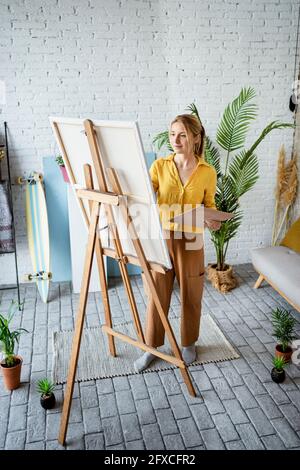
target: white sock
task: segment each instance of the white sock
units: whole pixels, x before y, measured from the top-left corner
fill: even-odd
[[[149,366],[152,361],[157,357],[151,353],[147,352],[146,351],[143,355],[134,362],[134,368],[136,372],[141,372]]]
[[[182,355],[183,359],[186,364],[190,364],[195,361],[196,357],[196,350],[195,343],[194,343],[190,345],[190,346],[182,348]]]

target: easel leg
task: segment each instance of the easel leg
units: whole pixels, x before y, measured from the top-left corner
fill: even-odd
[[[144,333],[143,332],[135,300],[134,295],[132,289],[131,283],[127,269],[125,265],[121,262],[119,264],[122,278],[124,283],[128,299],[133,316],[136,332],[140,340],[144,343],[145,343]]]
[[[112,328],[112,323],[110,305],[106,279],[105,270],[102,254],[101,244],[99,236],[96,241],[96,254],[100,283],[102,299],[104,308],[106,326],[107,325]],[[112,335],[108,335],[108,342],[111,355],[114,357],[116,356],[116,352],[114,338]]]
[[[86,252],[84,269],[77,316],[76,320],[75,331],[72,344],[71,359],[70,366],[68,374],[66,390],[63,406],[59,435],[58,440],[61,445],[65,444],[66,433],[68,424],[75,379],[76,372],[80,348],[81,338],[85,315],[89,284],[90,280],[95,243],[99,216],[99,203],[94,202],[93,205],[89,230],[88,242]]]
[[[112,328],[112,323],[110,306],[106,278],[105,269],[103,259],[101,241],[100,236],[97,236],[95,249],[100,283],[101,292],[104,309],[106,325]],[[94,186],[91,165],[85,163],[84,168],[85,181],[87,189],[94,189]],[[116,352],[114,338],[113,336],[108,334],[108,340],[110,352],[113,357],[116,357]],[[90,201],[89,205],[91,212],[92,206],[92,202]]]

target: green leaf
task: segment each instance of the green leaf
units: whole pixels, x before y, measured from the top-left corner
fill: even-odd
[[[37,381],[37,391],[43,395],[49,395],[52,393],[53,393],[55,386],[53,382],[51,382],[48,378],[44,378]]]
[[[217,238],[220,235],[223,240],[225,245],[229,240],[235,236],[241,223],[242,219],[242,212],[238,211],[240,212],[236,212],[235,216],[231,219],[222,223],[221,228],[219,231],[215,232],[211,232],[213,237]]]
[[[156,135],[152,141],[154,145],[157,149],[158,152],[162,147],[166,146],[167,147],[169,151],[173,151],[169,139],[169,133],[167,130]]]
[[[226,108],[224,112],[219,126],[217,132],[217,142],[223,149],[229,152],[242,148],[244,145],[247,132],[251,122],[256,118],[257,114],[256,111],[258,107],[254,104],[248,102],[255,97],[255,92],[253,88],[249,87],[250,88],[243,88],[237,98],[232,101]]]
[[[220,155],[218,150],[212,143],[212,142],[208,136],[206,136],[205,147],[205,161],[214,167],[216,171],[218,179],[222,175],[220,161]]]
[[[63,156],[59,155],[55,158],[56,163],[60,166],[64,166],[64,162],[62,157]]]
[[[202,125],[201,120],[201,119],[199,115],[198,110],[195,104],[194,103],[190,103],[192,104],[188,105],[187,110],[191,112],[191,114],[195,115]]]
[[[273,333],[279,343],[282,347],[282,349],[284,352],[287,348],[296,337],[294,333],[294,330],[296,322],[295,318],[291,315],[290,311],[284,310],[286,309],[277,308],[272,311],[272,322],[274,330]]]
[[[15,355],[15,343],[19,342],[19,338],[22,332],[28,332],[23,328],[18,328],[14,330],[10,330],[10,324],[19,304],[12,302],[8,310],[7,318],[0,314],[0,344],[1,350],[4,354],[7,366],[10,366],[14,364],[14,360],[13,356]]]
[[[234,194],[238,200],[241,196],[252,188],[258,179],[258,160],[255,154],[250,154],[244,150],[242,150],[241,153],[235,156],[229,166],[229,171],[228,175],[230,179],[231,183],[231,187]]]
[[[285,366],[288,365],[283,356],[277,356],[273,357],[273,364],[276,370],[277,369],[278,371],[282,371]]]
[[[235,196],[232,186],[232,182],[230,178],[224,175],[218,179],[217,184],[217,188],[215,198],[216,205],[217,209],[223,211],[232,213],[236,211],[239,206],[238,200]]]
[[[254,143],[248,151],[249,154],[255,153],[254,152],[257,147],[266,136],[272,131],[278,129],[291,128],[295,128],[295,125],[292,123],[287,123],[276,121],[272,121],[271,123],[267,125],[261,133],[259,137]]]

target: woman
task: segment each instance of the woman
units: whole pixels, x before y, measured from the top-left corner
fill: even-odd
[[[165,274],[153,272],[154,281],[164,312],[168,314],[175,275],[180,286],[181,306],[181,339],[183,359],[187,365],[194,361],[196,357],[196,351],[195,344],[199,335],[202,296],[204,280],[204,258],[202,234],[203,230],[195,227],[180,226],[169,221],[174,215],[174,207],[179,207],[184,213],[186,205],[202,204],[206,207],[215,209],[216,175],[215,169],[204,161],[204,155],[205,129],[194,115],[184,114],[178,116],[172,121],[169,133],[170,143],[175,152],[166,158],[157,159],[150,168],[150,173],[154,190],[157,194],[157,201],[160,211],[160,215],[173,268]],[[150,297],[147,309],[146,342],[149,346],[156,348],[164,344],[164,329],[152,297]],[[134,364],[136,371],[140,372],[146,368],[156,356],[146,351]],[[220,223],[213,221],[205,221],[205,225],[215,231],[220,228]],[[191,244],[191,236],[195,238]]]

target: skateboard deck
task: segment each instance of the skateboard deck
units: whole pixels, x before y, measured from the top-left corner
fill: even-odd
[[[49,290],[50,280],[52,276],[50,270],[50,256],[49,233],[47,210],[44,188],[42,181],[42,176],[38,173],[34,172],[27,178],[18,178],[19,184],[25,184],[26,200],[26,219],[29,250],[32,263],[33,273],[25,275],[27,280],[35,280],[41,297],[43,302],[47,303]]]

